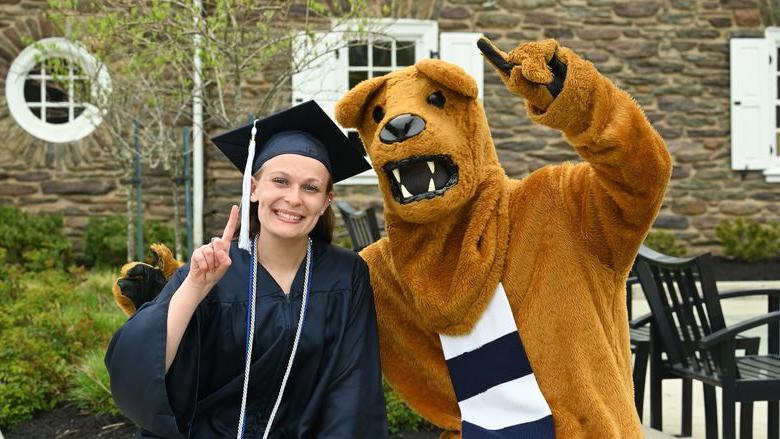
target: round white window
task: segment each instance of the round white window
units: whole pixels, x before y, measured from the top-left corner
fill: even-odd
[[[62,38],[56,37],[41,40],[25,48],[11,65],[6,81],[6,100],[10,112],[18,124],[33,136],[49,142],[64,143],[78,140],[93,132],[102,121],[103,110],[99,107],[110,91],[110,78],[105,67],[81,46]]]

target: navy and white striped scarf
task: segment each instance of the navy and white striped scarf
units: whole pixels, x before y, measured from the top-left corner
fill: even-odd
[[[462,336],[449,336],[440,334],[441,344],[461,413],[463,439],[489,439],[512,438],[546,439],[555,437],[553,418],[549,407],[539,388],[526,354],[503,286],[499,283],[490,303],[470,333]]]

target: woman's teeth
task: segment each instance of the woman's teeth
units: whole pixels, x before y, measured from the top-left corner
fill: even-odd
[[[285,212],[277,211],[276,214],[283,219],[289,221],[300,221],[302,218],[302,216],[291,214]]]

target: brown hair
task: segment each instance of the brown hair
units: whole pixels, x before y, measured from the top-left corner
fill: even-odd
[[[309,233],[309,236],[323,240],[328,243],[332,243],[333,234],[335,226],[335,215],[330,204],[320,217],[314,227]],[[249,215],[249,234],[250,238],[256,235],[260,230],[260,224],[258,216],[258,202],[250,202]],[[326,193],[333,192],[333,182],[330,175],[326,187]],[[252,177],[257,180],[261,177],[262,168]],[[236,235],[239,233],[237,229]]]

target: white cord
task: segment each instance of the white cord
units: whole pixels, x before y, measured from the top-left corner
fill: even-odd
[[[250,269],[252,273],[251,285],[250,308],[249,328],[248,341],[246,349],[245,367],[240,416],[238,426],[237,439],[243,439],[245,417],[248,389],[250,368],[254,334],[255,318],[255,305],[256,287],[257,273],[256,254],[257,236],[251,246],[250,265]]]

